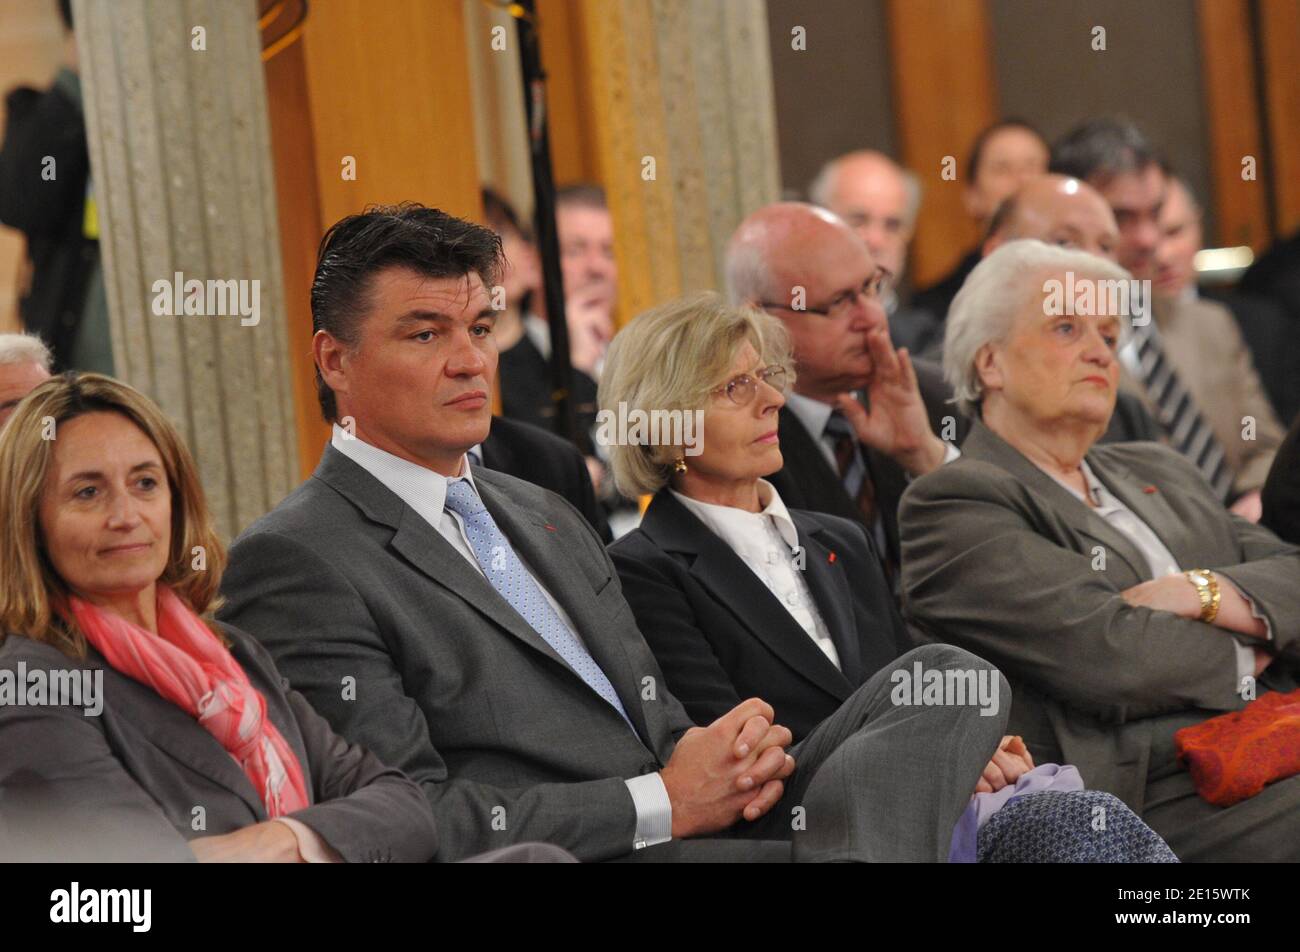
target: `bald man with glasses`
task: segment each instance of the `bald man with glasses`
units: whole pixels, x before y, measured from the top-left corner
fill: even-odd
[[[782,320],[791,334],[797,371],[794,389],[780,413],[779,428],[786,466],[769,479],[789,506],[845,516],[863,524],[873,537],[891,583],[895,581],[899,555],[897,505],[909,481],[954,459],[970,424],[948,401],[951,394],[937,365],[912,359],[905,348],[893,348],[884,301],[892,276],[849,225],[833,213],[811,204],[783,202],[761,208],[742,222],[730,241],[727,256],[728,285],[733,301],[762,308]]]

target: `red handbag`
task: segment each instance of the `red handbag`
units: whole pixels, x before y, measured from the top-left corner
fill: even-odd
[[[1178,757],[1190,772],[1197,791],[1203,799],[1217,806],[1227,807],[1256,795],[1268,784],[1300,773],[1300,690],[1287,693],[1269,692],[1249,703],[1242,710],[1223,714],[1177,731],[1174,736]]]

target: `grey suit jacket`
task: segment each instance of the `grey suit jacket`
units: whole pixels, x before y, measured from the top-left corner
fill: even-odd
[[[103,710],[98,716],[85,716],[81,707],[0,705],[0,845],[0,854],[11,859],[74,861],[194,861],[186,840],[228,833],[269,819],[259,795],[231,755],[189,715],[145,685],[114,670],[93,647],[83,663],[51,646],[13,635],[0,644],[0,669],[56,671],[80,668],[103,673]],[[360,747],[346,742],[280,677],[266,651],[244,632],[227,627],[232,653],[266,701],[267,714],[298,757],[309,782],[310,806],[292,814],[350,862],[427,861],[436,849],[435,828],[416,785]]]
[[[1089,787],[1113,792],[1140,813],[1153,744],[1165,750],[1175,729],[1242,706],[1232,636],[1218,628],[1163,612],[1128,605],[1119,593],[1150,577],[1147,562],[1129,540],[981,423],[975,423],[959,459],[915,481],[903,497],[901,510],[903,609],[923,639],[956,643],[992,661],[1010,680],[1015,696],[1009,731],[1024,735],[1036,758],[1076,764]],[[1264,685],[1290,690],[1300,642],[1300,549],[1224,510],[1193,466],[1173,449],[1154,443],[1097,444],[1085,457],[1099,479],[1159,536],[1181,567],[1213,569],[1239,587],[1270,620],[1279,657],[1261,679]]]
[[[636,626],[609,558],[591,526],[560,496],[504,474],[477,468],[473,477],[485,505],[524,561],[572,619],[578,634],[616,689],[637,733],[566,664],[470,563],[418,514],[357,464],[328,446],[315,475],[236,540],[222,588],[228,602],[220,615],[259,636],[293,684],[341,732],[420,782],[438,820],[440,860],[455,859],[525,840],[553,842],[584,860],[611,858],[632,850],[636,812],[624,780],[661,769],[691,721],[668,691],[661,671]]]

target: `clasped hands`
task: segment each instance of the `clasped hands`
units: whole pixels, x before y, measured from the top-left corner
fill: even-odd
[[[716,832],[735,824],[741,817],[752,822],[766,814],[784,795],[784,780],[794,772],[796,762],[784,749],[794,741],[789,729],[775,723],[774,709],[762,699],[752,698],[741,703],[708,726],[689,729],[678,742],[669,761],[659,773],[672,803],[672,835],[674,839]]]

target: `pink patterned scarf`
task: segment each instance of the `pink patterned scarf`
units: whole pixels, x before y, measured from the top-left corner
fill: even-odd
[[[75,623],[113,668],[147,686],[195,718],[235,759],[263,800],[269,817],[275,818],[309,806],[302,768],[292,749],[266,714],[266,700],[251,684],[245,672],[202,620],[166,586],[157,586],[157,637],[119,615],[73,596],[68,600]]]

